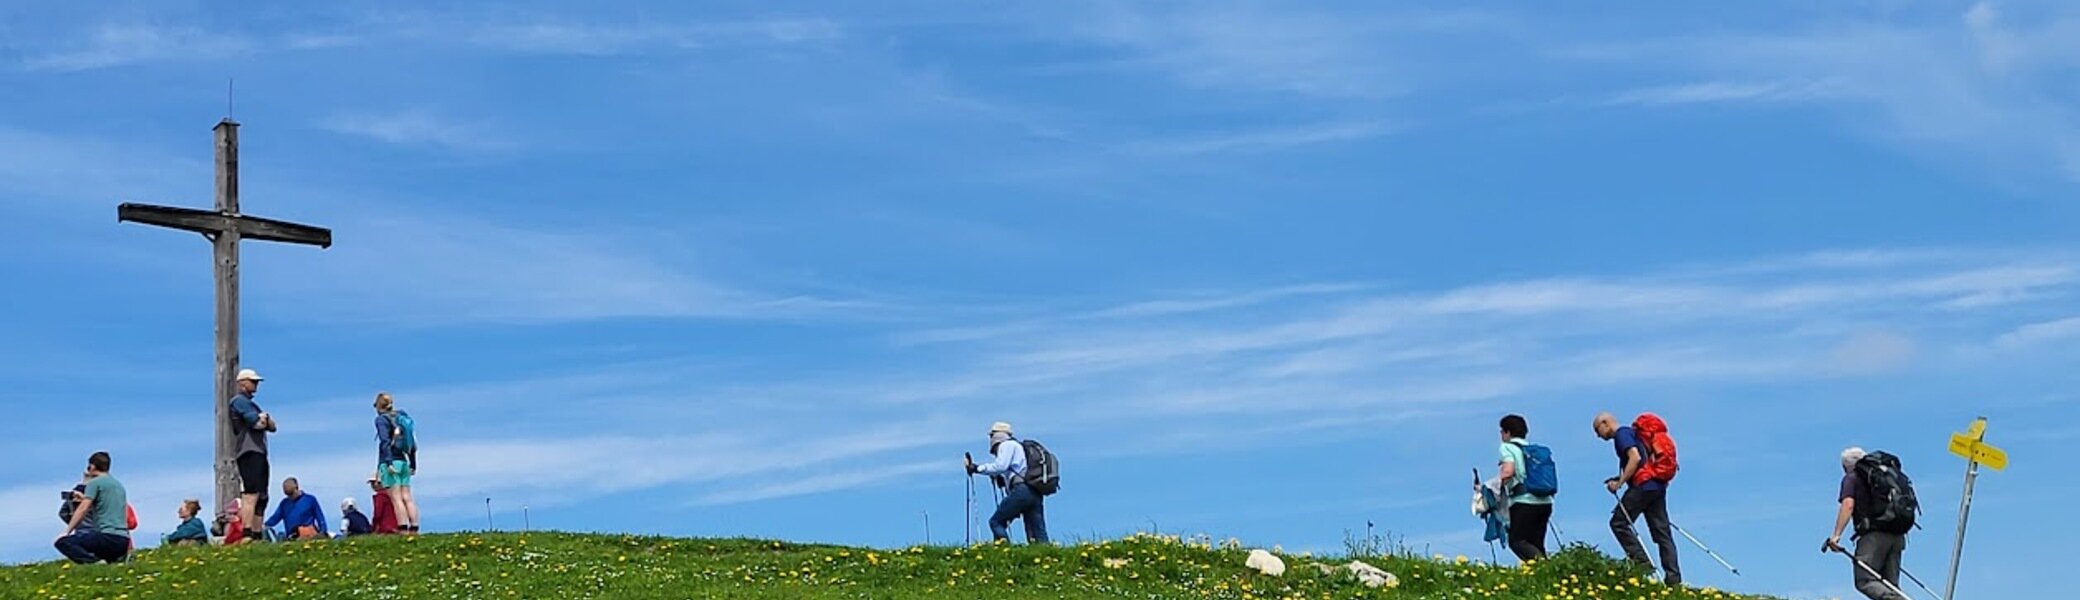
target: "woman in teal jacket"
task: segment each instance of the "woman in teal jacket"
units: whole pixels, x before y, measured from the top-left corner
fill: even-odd
[[[162,537],[162,545],[168,546],[181,545],[206,545],[208,541],[208,531],[203,521],[199,519],[200,505],[199,500],[188,499],[183,501],[178,513],[181,523],[174,531]]]

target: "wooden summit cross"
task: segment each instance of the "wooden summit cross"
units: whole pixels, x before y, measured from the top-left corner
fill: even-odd
[[[227,404],[236,391],[234,378],[240,364],[239,335],[239,243],[243,238],[329,247],[332,241],[330,229],[242,215],[239,208],[238,179],[238,123],[227,118],[214,127],[216,168],[216,211],[127,203],[118,206],[118,220],[198,232],[213,242],[216,308],[215,480],[216,511],[238,495],[241,488],[235,464],[235,437]]]

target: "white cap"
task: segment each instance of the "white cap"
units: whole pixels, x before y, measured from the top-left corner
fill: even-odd
[[[252,369],[244,369],[239,372],[236,378],[237,381],[250,381],[259,382],[265,379],[256,371]]]
[[[354,503],[352,497],[342,498],[340,506],[342,513],[350,510],[354,507]]]
[[[1013,433],[1012,425],[1007,422],[996,422],[991,427],[989,432],[992,434],[999,433]]]
[[[379,472],[371,472],[366,481],[371,483],[380,482],[380,477]]]

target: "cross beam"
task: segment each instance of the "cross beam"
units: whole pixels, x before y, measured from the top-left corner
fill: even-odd
[[[118,206],[118,221],[132,222],[197,232],[213,240],[226,231],[237,230],[241,239],[272,241],[310,245],[329,248],[332,241],[329,229],[278,220],[178,207],[125,203]]]
[[[330,247],[333,238],[330,229],[276,220],[241,215],[238,193],[238,123],[225,119],[214,127],[216,164],[216,210],[212,211],[175,207],[124,203],[118,206],[118,222],[132,222],[200,233],[212,242],[216,293],[215,450],[214,462],[216,506],[220,508],[239,495],[240,487],[235,462],[235,438],[228,405],[236,391],[235,374],[241,362],[239,346],[239,241],[248,239]]]

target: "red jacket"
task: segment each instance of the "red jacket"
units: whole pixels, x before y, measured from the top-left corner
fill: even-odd
[[[371,526],[375,534],[393,534],[398,532],[398,522],[390,495],[385,491],[378,491],[373,494]]]

